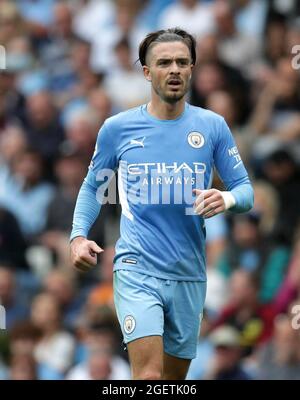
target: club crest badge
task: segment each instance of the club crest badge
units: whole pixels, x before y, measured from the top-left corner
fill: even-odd
[[[189,132],[188,139],[188,143],[194,148],[200,148],[204,145],[205,139],[204,141],[204,136],[199,132],[194,131],[190,133]]]
[[[124,322],[124,330],[126,334],[130,334],[134,331],[136,324],[136,322],[133,316],[129,315],[125,317]]]

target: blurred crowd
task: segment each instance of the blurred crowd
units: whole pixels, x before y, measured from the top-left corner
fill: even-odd
[[[106,117],[149,101],[150,85],[143,77],[137,54],[138,44],[148,32],[158,29],[179,26],[194,34],[197,40],[197,60],[188,99],[191,104],[210,109],[224,116],[234,136],[252,180],[255,192],[255,205],[251,212],[241,215],[225,214],[207,220],[207,256],[208,290],[196,360],[191,363],[188,379],[300,379],[300,103],[300,78],[294,46],[300,45],[300,5],[296,0],[39,0],[0,0],[0,44],[6,53],[6,66],[0,72],[0,301],[6,310],[6,330],[0,330],[0,379],[130,379],[130,371],[113,305],[112,274],[115,242],[119,234],[120,206],[105,205],[89,236],[105,249],[96,268],[86,275],[71,268],[69,257],[69,237],[76,198],[94,150],[97,133]],[[216,174],[214,186],[221,189],[222,185]]]

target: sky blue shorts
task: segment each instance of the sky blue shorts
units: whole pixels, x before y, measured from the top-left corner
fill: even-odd
[[[118,270],[114,272],[114,301],[119,322],[123,333],[124,343],[128,343],[136,339],[149,336],[158,335],[163,337],[164,347],[164,351],[168,354],[179,358],[188,359],[192,359],[196,357],[196,350],[206,293],[206,282],[194,282],[167,280],[154,277],[127,270]]]

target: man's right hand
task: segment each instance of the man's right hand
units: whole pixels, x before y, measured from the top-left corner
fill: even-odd
[[[87,272],[97,264],[97,255],[104,251],[101,247],[100,247],[93,241],[88,240],[84,237],[77,237],[72,240],[70,247],[70,251],[71,261],[75,268],[83,272]]]

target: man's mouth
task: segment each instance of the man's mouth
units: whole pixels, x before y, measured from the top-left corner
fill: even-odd
[[[167,81],[168,86],[175,87],[173,88],[179,87],[182,83],[182,81],[178,79],[171,79]]]

